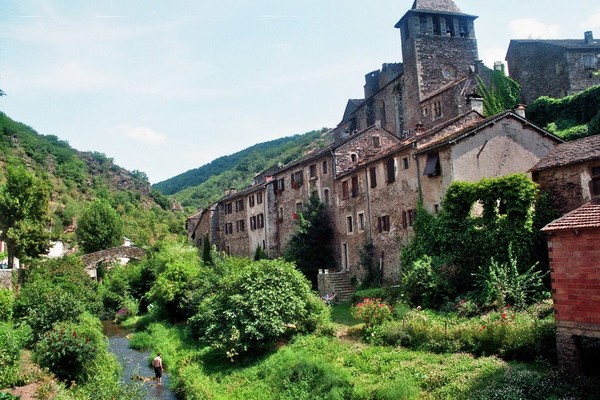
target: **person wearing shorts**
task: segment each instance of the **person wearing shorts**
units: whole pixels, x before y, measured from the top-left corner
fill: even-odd
[[[158,385],[162,384],[161,380],[162,376],[163,368],[161,356],[161,353],[157,353],[157,356],[153,359],[152,364],[152,365],[154,369],[156,381]]]

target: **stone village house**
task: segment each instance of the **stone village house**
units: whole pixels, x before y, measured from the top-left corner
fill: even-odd
[[[255,177],[255,185],[240,191],[228,190],[224,198],[187,220],[189,236],[200,246],[205,236],[220,250],[236,255],[252,256],[257,246],[262,246],[272,258],[281,255],[295,228],[295,217],[311,196],[317,196],[329,207],[335,226],[335,252],[340,276],[361,278],[358,251],[368,238],[372,240],[385,281],[395,281],[399,274],[399,250],[411,233],[418,199],[422,196],[426,209],[436,213],[447,188],[454,180],[477,181],[485,177],[497,177],[511,173],[527,171],[562,141],[528,121],[522,111],[504,113],[487,119],[482,116],[482,100],[477,94],[478,78],[488,82],[491,70],[479,63],[474,26],[475,16],[463,13],[452,0],[417,0],[395,26],[400,30],[403,63],[383,64],[382,68],[365,76],[365,98],[349,100],[340,124],[330,132],[333,142],[330,146],[308,154],[298,161],[280,168],[274,167]],[[321,276],[320,290],[329,290],[328,280]]]

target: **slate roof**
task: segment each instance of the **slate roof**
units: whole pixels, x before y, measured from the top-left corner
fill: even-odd
[[[600,159],[600,134],[560,144],[553,149],[544,157],[537,162],[530,170],[535,171],[569,165],[592,160]]]
[[[511,44],[515,43],[520,44],[538,44],[540,43],[549,45],[556,46],[568,49],[598,49],[600,46],[600,41],[594,40],[593,44],[586,44],[584,39],[512,39],[509,45],[509,49]]]
[[[452,0],[415,0],[413,4],[411,9],[416,10],[429,11],[449,13],[462,13],[461,11]]]
[[[600,199],[596,199],[568,213],[545,226],[541,231],[546,232],[551,232],[568,230],[600,228]]]

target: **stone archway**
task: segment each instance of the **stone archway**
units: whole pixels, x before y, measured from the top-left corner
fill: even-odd
[[[143,258],[146,253],[146,250],[135,246],[119,246],[83,255],[81,258],[83,263],[84,263],[86,272],[91,276],[95,278],[96,276],[96,267],[98,263],[103,262],[117,260],[123,258],[135,259],[139,260]]]

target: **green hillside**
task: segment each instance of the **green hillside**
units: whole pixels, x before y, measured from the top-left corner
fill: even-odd
[[[218,158],[210,163],[196,169],[188,171],[165,181],[153,185],[153,189],[169,195],[184,207],[191,209],[202,208],[223,196],[224,189],[233,187],[240,189],[251,184],[254,176],[274,165],[284,165],[299,158],[309,150],[322,147],[328,144],[330,140],[327,134],[328,129],[322,129],[258,144],[231,155]]]
[[[75,229],[83,207],[88,201],[99,198],[107,199],[118,212],[124,224],[124,234],[139,245],[151,245],[159,239],[168,235],[182,232],[184,214],[173,213],[170,200],[160,193],[151,190],[147,177],[143,172],[137,171],[130,172],[113,163],[112,159],[101,153],[95,152],[81,152],[74,149],[66,142],[53,135],[41,135],[27,125],[17,122],[0,112],[0,185],[5,182],[7,165],[20,165],[47,183],[50,188],[50,201],[51,223],[47,228],[51,231],[51,238],[65,240],[70,247],[76,247]]]

